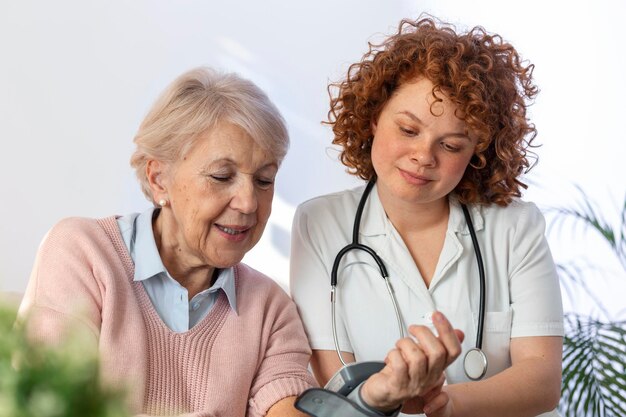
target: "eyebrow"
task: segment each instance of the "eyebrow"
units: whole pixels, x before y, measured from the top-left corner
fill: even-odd
[[[226,163],[237,166],[237,162],[229,157],[222,157],[224,158],[219,158],[212,161],[208,164],[211,165],[217,163]],[[268,168],[274,168],[278,169],[279,165],[276,161],[272,161],[262,166],[257,169],[257,172]]]
[[[399,114],[404,115],[406,116],[413,120],[417,123],[421,125],[425,125],[424,123],[418,116],[407,110],[403,110],[405,111],[400,111],[396,113]],[[463,132],[449,132],[451,133],[446,133],[440,136],[443,137],[455,137],[464,138],[470,141],[472,141],[471,140],[467,134]]]

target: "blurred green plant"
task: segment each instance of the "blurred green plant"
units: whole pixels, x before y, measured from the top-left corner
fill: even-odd
[[[57,348],[52,348],[29,342],[22,329],[14,326],[16,315],[15,309],[0,304],[0,417],[74,417],[78,416],[101,417],[126,417],[130,415],[125,411],[122,392],[103,388],[100,383],[98,362],[95,354],[89,354],[80,341],[80,337],[69,337],[67,343]]]
[[[574,287],[581,288],[591,301],[596,309],[605,317],[606,321],[599,320],[591,316],[572,312],[565,315],[565,335],[564,339],[562,396],[559,409],[564,417],[626,417],[626,320],[616,319],[603,307],[601,298],[596,295],[586,283],[592,270],[600,270],[600,266],[587,259],[576,259],[565,263],[556,264],[564,287],[571,297]],[[607,248],[616,257],[621,269],[617,273],[619,279],[626,279],[626,196],[616,223],[609,220],[606,213],[586,195],[580,187],[576,187],[578,191],[578,199],[572,207],[556,208],[546,211],[554,215],[548,232],[560,235],[568,224],[574,233],[592,233],[608,244]],[[616,278],[610,274],[604,276]]]

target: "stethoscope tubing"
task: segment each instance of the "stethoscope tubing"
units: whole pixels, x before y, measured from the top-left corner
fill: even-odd
[[[336,256],[331,271],[331,317],[333,338],[337,354],[342,364],[346,366],[339,347],[336,323],[336,311],[337,285],[339,265],[343,257],[352,250],[360,250],[368,253],[377,264],[391,299],[398,323],[400,338],[405,337],[399,308],[387,270],[382,260],[371,247],[359,243],[358,238],[361,219],[366,201],[376,181],[376,176],[367,183],[356,210],[352,236],[352,242],[341,249]],[[482,349],[485,309],[486,280],[484,266],[480,249],[469,210],[465,204],[460,204],[468,227],[475,253],[478,268],[480,285],[479,292],[479,313],[475,346],[466,355],[464,359],[464,366],[467,376],[474,381],[480,379],[485,375],[487,367],[487,359]],[[472,375],[468,370],[468,358],[477,360],[485,364],[480,369]]]
[[[367,252],[374,260],[378,266],[382,277],[386,285],[387,290],[390,295],[397,320],[400,336],[403,337],[404,333],[400,312],[394,292],[390,282],[387,270],[383,262],[373,249],[358,242],[359,228],[364,206],[371,191],[376,181],[374,180],[368,182],[357,208],[353,230],[352,242],[341,249],[335,258],[331,272],[331,315],[333,338],[336,350],[340,360],[345,367],[347,365],[342,356],[338,341],[336,326],[336,314],[337,282],[339,265],[341,260],[345,254],[352,250],[361,250]]]
[[[472,220],[467,207],[465,204],[461,204],[468,227],[474,249],[480,279],[479,296],[479,313],[475,346],[477,349],[482,350],[485,309],[485,291],[486,293],[485,284],[485,274],[481,251],[478,242]]]

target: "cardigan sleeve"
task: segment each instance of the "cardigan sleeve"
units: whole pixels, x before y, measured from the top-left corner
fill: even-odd
[[[63,220],[53,227],[47,234],[40,245],[26,291],[19,310],[20,322],[24,322],[30,338],[53,345],[64,341],[68,330],[79,332],[85,341],[93,342],[93,348],[97,346],[101,322],[102,288],[95,276],[97,268],[93,259],[97,259],[94,242],[89,241],[85,230],[92,226],[89,219],[72,218]]]
[[[311,351],[299,317],[294,304],[284,291],[275,284],[273,290],[270,294],[263,325],[269,329],[268,336],[263,357],[252,384],[247,415],[251,417],[264,416],[272,405],[285,398],[298,395],[308,388],[318,385],[308,370],[308,366]]]

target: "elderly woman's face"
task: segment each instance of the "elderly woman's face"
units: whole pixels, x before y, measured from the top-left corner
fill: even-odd
[[[211,266],[219,268],[229,267],[239,262],[248,251],[259,241],[270,214],[278,163],[270,153],[259,146],[244,130],[233,124],[223,123],[202,136],[182,160],[177,162],[167,180],[169,206],[161,212],[163,228],[161,237],[164,244],[176,246],[177,258],[188,266]]]

